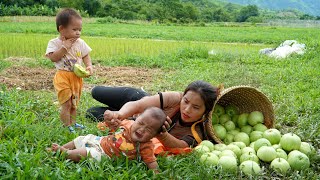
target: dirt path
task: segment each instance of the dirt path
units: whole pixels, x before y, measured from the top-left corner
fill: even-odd
[[[98,85],[121,86],[141,87],[145,87],[152,83],[153,79],[157,77],[162,72],[158,69],[137,68],[133,67],[109,67],[98,65],[93,66],[95,71],[93,76],[89,79],[85,79],[84,86],[84,91],[89,91],[93,86]],[[38,67],[33,68],[19,65],[15,65],[11,67],[4,70],[0,73],[0,84],[5,84],[9,88],[19,88],[23,90],[44,90],[55,91],[52,83],[55,72],[55,69],[42,68]]]

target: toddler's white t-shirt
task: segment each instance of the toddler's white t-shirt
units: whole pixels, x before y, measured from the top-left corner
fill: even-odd
[[[82,58],[86,56],[90,52],[93,50],[85,43],[85,41],[79,38],[79,39],[76,40],[72,46],[68,51],[61,59],[60,61],[54,62],[55,66],[57,70],[61,70],[72,71],[73,69],[74,64],[82,64]],[[62,40],[58,38],[56,38],[49,41],[46,52],[46,56],[50,53],[56,51],[62,47]]]

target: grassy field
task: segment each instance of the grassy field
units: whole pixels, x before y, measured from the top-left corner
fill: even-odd
[[[151,25],[147,24],[142,26],[137,24],[110,24],[88,23],[83,25],[83,35],[92,36],[100,36],[118,38],[133,38],[154,39],[177,40],[197,41],[220,42],[267,43],[279,43],[285,39],[295,39],[299,41],[304,41],[313,39],[317,34],[318,28],[288,28],[284,27],[246,26],[233,27],[215,26],[202,27],[192,26],[177,26]],[[0,33],[32,33],[53,34],[57,33],[56,28],[54,23],[46,22],[19,22],[21,23],[1,22],[2,26],[0,28]],[[304,33],[304,37],[300,35]]]
[[[283,133],[293,132],[300,136],[302,140],[310,143],[317,149],[317,153],[310,156],[311,167],[305,171],[299,172],[290,171],[286,176],[280,176],[269,170],[266,164],[262,174],[252,178],[257,179],[319,179],[320,150],[320,85],[319,81],[320,73],[320,38],[318,34],[319,29],[311,28],[263,27],[237,25],[229,26],[210,25],[206,27],[141,24],[99,24],[92,20],[87,20],[83,28],[83,37],[93,50],[91,56],[96,69],[101,66],[110,68],[129,67],[138,72],[143,68],[148,69],[152,78],[142,82],[143,88],[151,93],[168,90],[183,91],[187,84],[198,79],[204,80],[216,85],[223,83],[226,88],[239,85],[248,85],[256,88],[265,93],[273,104],[276,120],[275,127]],[[0,21],[0,158],[0,179],[205,179],[237,179],[248,178],[239,172],[236,176],[224,172],[218,167],[208,167],[201,165],[197,156],[192,155],[165,158],[160,156],[158,160],[162,173],[155,175],[147,170],[146,166],[135,161],[128,161],[124,158],[116,161],[105,160],[99,163],[89,159],[84,159],[81,163],[76,164],[54,155],[44,150],[54,142],[63,144],[73,139],[76,135],[71,134],[63,128],[59,119],[59,110],[56,104],[56,97],[53,90],[27,90],[15,87],[25,87],[18,83],[10,84],[8,80],[14,81],[18,77],[26,84],[36,80],[36,74],[26,75],[21,71],[15,70],[21,67],[25,67],[29,70],[40,68],[44,73],[54,69],[53,64],[43,57],[48,40],[57,36],[54,23],[39,19],[35,22],[27,18],[20,22]],[[286,59],[278,60],[259,55],[259,49],[278,46],[282,42],[289,39],[294,39],[306,45],[307,49],[304,55],[294,55]],[[84,135],[89,133],[103,135],[96,127],[96,123],[88,121],[84,116],[85,110],[90,107],[100,104],[92,99],[89,90],[85,90],[82,97],[77,121],[88,126],[85,130],[77,131],[77,135]],[[98,85],[107,83],[101,80],[102,76],[98,76],[85,79],[85,84]],[[135,76],[123,83],[128,83],[138,87],[134,82]],[[152,75],[153,70],[160,74]],[[210,50],[214,54],[207,54]],[[46,77],[51,81],[52,77]]]

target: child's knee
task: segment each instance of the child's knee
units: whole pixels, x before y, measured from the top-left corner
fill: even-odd
[[[72,100],[71,99],[67,100],[64,104],[63,102],[62,107],[64,109],[71,110],[72,106]]]

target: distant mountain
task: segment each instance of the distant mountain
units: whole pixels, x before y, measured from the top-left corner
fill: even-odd
[[[306,14],[308,14],[314,16],[320,16],[320,0],[219,0],[223,2],[228,2],[243,5],[255,5],[259,7],[260,8],[274,10],[294,9],[298,10]]]

